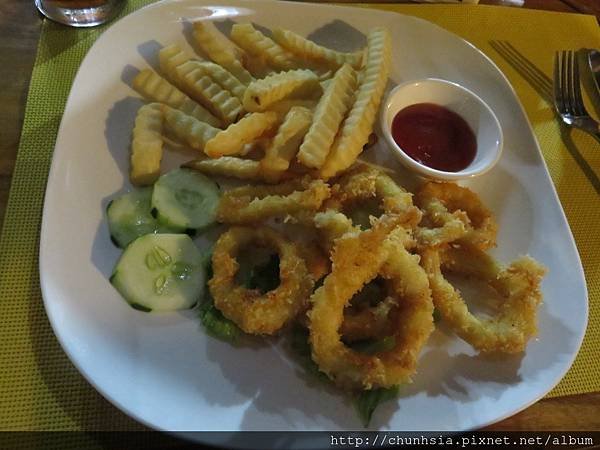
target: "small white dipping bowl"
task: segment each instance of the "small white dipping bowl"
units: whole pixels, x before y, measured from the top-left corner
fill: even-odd
[[[479,97],[469,90],[455,83],[439,79],[429,78],[421,80],[406,82],[395,87],[388,95],[383,105],[380,121],[383,134],[393,152],[403,164],[425,178],[452,181],[473,177],[486,173],[497,163],[501,155],[503,144],[503,134],[498,120],[489,106]],[[444,107],[460,115],[467,123],[476,137],[476,155],[469,166],[459,172],[448,172],[431,168],[416,161],[403,151],[394,140],[391,129],[393,120],[397,113],[408,106],[420,103],[433,103]]]

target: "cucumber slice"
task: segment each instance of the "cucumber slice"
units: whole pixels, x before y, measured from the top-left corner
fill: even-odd
[[[216,183],[200,173],[186,169],[176,169],[160,177],[155,184],[152,197],[152,207],[159,223],[182,231],[190,229],[201,229],[215,222],[216,218],[216,211],[219,201],[219,190]]]
[[[131,242],[142,235],[160,232],[170,232],[177,231],[165,226],[159,225],[158,221],[151,215],[151,209],[152,187],[147,187],[134,190],[123,195],[111,201],[107,208],[107,212],[108,224],[112,241],[120,248],[124,248]]]
[[[203,298],[206,281],[205,258],[186,234],[148,234],[134,240],[124,251],[116,265],[110,280],[113,285],[131,306],[144,311],[170,311],[190,308]]]

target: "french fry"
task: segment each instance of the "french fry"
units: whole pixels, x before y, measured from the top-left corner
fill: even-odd
[[[318,76],[322,86],[323,86],[323,90],[325,88],[325,84],[331,80],[337,70],[321,70],[319,71],[315,71],[316,75]]]
[[[233,74],[238,80],[244,84],[249,84],[253,79],[250,73],[244,68],[243,63],[245,56],[243,50],[236,46],[221,33],[219,32],[211,21],[198,21],[193,23],[195,41],[202,50],[210,59],[223,67]]]
[[[188,76],[191,72],[196,71],[196,81],[203,75],[208,77],[219,86],[223,89],[227,91],[237,99],[241,105],[246,86],[239,81],[235,76],[221,66],[212,62],[192,60],[176,45],[171,45],[162,49],[159,53],[159,59],[162,72],[178,87],[189,94],[193,98],[199,94],[200,98],[196,99],[201,102],[207,101],[205,91],[206,87],[198,92],[198,87],[189,84]],[[209,104],[207,109],[211,110],[213,105]],[[217,115],[220,115],[218,110]]]
[[[244,66],[252,75],[256,79],[260,79],[277,72],[277,70],[272,67],[266,62],[265,58],[261,57],[252,56],[247,58],[244,62]]]
[[[213,126],[217,127],[221,127],[221,121],[200,105],[195,102],[182,92],[163,78],[149,69],[144,69],[133,79],[133,88],[145,98],[153,102],[164,103]]]
[[[181,81],[177,67],[178,67],[191,60],[188,54],[181,49],[178,45],[173,44],[162,48],[159,52],[159,64],[162,74],[172,83],[180,89]]]
[[[230,38],[240,47],[252,56],[261,58],[269,65],[277,69],[286,70],[290,70],[298,67],[298,63],[294,55],[266,36],[254,28],[252,24],[248,23],[236,24],[232,27]]]
[[[208,175],[230,177],[245,180],[250,180],[257,181],[261,180],[260,165],[258,161],[229,156],[224,156],[214,159],[201,159],[188,162],[182,166],[193,169]]]
[[[230,124],[236,121],[242,112],[242,106],[239,100],[228,91],[223,88],[210,77],[206,74],[202,67],[197,66],[202,63],[196,63],[191,61],[179,67],[184,69],[187,73],[182,76],[182,83],[187,93],[225,123]],[[195,67],[191,70],[187,71],[187,67]]]
[[[356,74],[350,65],[344,64],[337,72],[321,98],[316,108],[312,124],[301,145],[297,156],[298,160],[304,165],[311,168],[320,168],[324,163],[341,123],[353,100],[356,87]]]
[[[243,106],[248,111],[265,111],[273,104],[292,96],[300,94],[306,95],[317,92],[321,93],[321,86],[318,78],[312,71],[305,69],[299,69],[286,72],[281,72],[253,82],[247,88],[244,95]]]
[[[220,65],[210,62],[201,62],[197,64],[197,68],[201,70],[214,81],[220,85],[224,89],[228,91],[240,101],[240,104],[243,100],[244,93],[246,89],[246,85],[240,82],[235,76]]]
[[[272,104],[269,106],[268,111],[272,111],[277,113],[280,117],[284,117],[288,113],[290,109],[296,106],[306,108],[310,110],[314,110],[318,102],[317,100],[295,99],[291,99],[287,100],[282,100]]]
[[[368,35],[367,55],[363,78],[359,86],[355,101],[335,140],[324,164],[319,173],[323,178],[327,179],[346,169],[355,161],[367,142],[372,129],[376,114],[386,85],[391,63],[391,39],[388,31],[383,28],[375,28]]]
[[[204,107],[215,116],[227,125],[237,120],[242,111],[241,102],[227,90],[213,80],[206,72],[203,64],[210,64],[214,66],[220,67],[213,63],[205,63],[194,60],[188,60],[178,65],[174,64],[182,59],[178,53],[171,59],[165,58],[161,63],[163,70],[176,86]],[[241,84],[236,78],[236,83]],[[235,79],[232,74],[230,78]]]
[[[164,120],[165,128],[171,131],[176,138],[184,142],[192,148],[203,151],[207,141],[213,138],[220,130],[206,123],[199,121],[193,117],[166,105],[162,105],[162,109]]]
[[[319,45],[289,30],[285,30],[280,28],[273,29],[273,37],[274,41],[284,48],[304,59],[310,59],[318,61],[334,67],[339,67],[345,64],[350,64],[353,68],[357,69],[361,67],[363,56],[363,51],[349,53],[339,52]]]
[[[161,110],[161,105],[157,103],[151,103],[142,106],[137,113],[133,130],[132,135],[130,162],[130,180],[134,185],[141,186],[151,185],[157,180],[160,174],[160,165],[163,153],[163,141],[162,136],[163,122],[163,118]]]
[[[306,108],[296,106],[291,108],[279,128],[275,137],[265,151],[265,155],[260,162],[260,169],[265,180],[271,182],[276,182],[280,180],[283,174],[289,167],[290,163],[296,154],[304,136],[309,128],[312,120],[312,111]]]
[[[206,143],[204,150],[205,154],[212,158],[216,158],[221,156],[234,155],[238,154],[244,150],[244,146],[256,140],[276,125],[279,119],[277,114],[273,112],[260,112],[250,114],[239,121],[231,125],[226,129],[221,131]]]
[[[179,52],[170,45],[162,55],[161,68],[174,83],[186,94],[199,103],[227,125],[235,121],[241,113],[241,104],[238,99],[211,78],[205,69],[205,64],[220,67],[213,63],[202,62],[189,59],[180,64],[176,64],[184,59]]]

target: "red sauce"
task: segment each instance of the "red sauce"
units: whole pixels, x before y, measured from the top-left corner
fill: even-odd
[[[431,103],[422,103],[409,106],[398,112],[392,121],[392,135],[395,141],[405,153],[418,162],[432,168],[448,172],[457,172],[467,167],[474,160],[477,145],[475,135],[464,119],[459,115],[442,106]]]

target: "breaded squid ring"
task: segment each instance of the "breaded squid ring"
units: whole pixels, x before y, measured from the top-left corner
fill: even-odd
[[[409,381],[416,370],[417,359],[420,351],[433,329],[432,313],[433,309],[427,276],[418,263],[418,257],[411,255],[404,247],[409,232],[398,226],[398,220],[384,216],[369,230],[358,233],[348,233],[337,240],[332,257],[333,270],[325,280],[322,287],[316,290],[311,298],[312,308],[309,313],[309,326],[312,357],[322,371],[339,386],[345,389],[369,389],[392,386]],[[391,350],[368,354],[357,352],[344,345],[339,333],[344,317],[344,309],[354,294],[379,274],[392,282],[394,296],[398,298],[398,313],[394,336],[395,344]]]
[[[228,231],[222,234],[215,245],[212,258],[213,276],[208,283],[215,305],[226,317],[234,322],[245,332],[250,334],[271,335],[279,330],[299,313],[307,307],[309,297],[314,285],[313,279],[309,275],[305,262],[294,243],[287,240],[273,229],[266,227],[255,228],[239,227],[231,227]],[[279,267],[280,285],[275,289],[262,294],[258,289],[249,289],[235,284],[235,276],[239,269],[236,257],[240,250],[250,243],[258,246],[275,249],[279,255]]]
[[[422,251],[422,264],[429,277],[434,303],[442,318],[457,335],[481,352],[517,353],[524,350],[528,341],[536,332],[536,318],[537,308],[542,300],[540,289],[541,280],[546,271],[544,267],[528,256],[521,257],[506,267],[502,267],[488,254],[472,245],[465,244],[441,250],[429,248]],[[480,279],[496,290],[503,299],[495,318],[481,319],[472,314],[456,289],[444,278],[443,271],[458,273]]]
[[[490,210],[484,206],[479,197],[470,190],[452,183],[443,183],[427,182],[415,196],[416,204],[423,210],[424,218],[437,228],[419,227],[415,234],[420,245],[433,247],[455,241],[468,242],[482,250],[488,249],[496,246],[496,239],[498,227]]]
[[[303,242],[298,245],[299,252],[305,261],[309,274],[315,282],[321,279],[330,272],[330,262],[328,257],[319,246],[317,242],[313,241]]]
[[[387,214],[399,215],[405,228],[414,228],[421,219],[421,211],[413,205],[412,194],[396,184],[393,179],[383,172],[366,164],[359,162],[339,179],[332,189],[332,196],[325,202],[324,209],[333,209],[339,211],[363,200],[375,198],[379,200],[382,211]]]
[[[352,343],[361,341],[376,340],[382,339],[393,334],[397,309],[397,299],[388,296],[375,306],[371,306],[358,310],[354,310],[351,308],[345,308],[343,321],[340,329],[340,333],[344,343]],[[303,327],[308,328],[308,316],[301,314],[298,317],[300,323]]]
[[[392,299],[387,298],[382,302],[372,307],[367,307],[360,310],[344,314],[346,319],[342,326],[344,338],[348,338],[348,341],[363,339],[380,337],[384,331],[381,331],[389,327],[383,325],[384,318],[390,310],[390,306],[396,301],[387,301]],[[348,233],[358,233],[361,231],[359,227],[353,224],[351,220],[343,214],[331,209],[325,211],[316,213],[313,218],[312,223],[318,231],[320,235],[319,242],[324,251],[330,254],[337,239]],[[410,246],[414,246],[414,241],[407,238],[406,244]]]
[[[393,319],[390,313],[395,302],[394,298],[386,298],[377,305],[366,307],[358,311],[347,308],[344,314],[344,319],[340,330],[345,342],[352,342],[367,339],[379,339],[389,334],[393,328],[391,324]],[[360,227],[353,225],[351,220],[342,213],[330,209],[314,215],[313,223],[320,235],[320,243],[324,251],[330,254],[336,240],[347,233],[360,233]]]
[[[343,338],[344,342],[352,342],[371,339],[381,339],[393,333],[395,315],[397,311],[398,301],[396,298],[388,296],[374,306],[370,306],[359,310],[346,309],[340,331]]]
[[[335,240],[349,232],[359,233],[360,229],[359,227],[354,225],[350,219],[340,212],[330,209],[325,211],[316,213],[312,219],[312,221],[319,232],[321,238],[319,241],[324,250],[330,253],[333,247]]]
[[[391,308],[396,301],[391,298],[387,298],[380,303],[371,307],[366,307],[358,311],[351,311],[347,309],[344,315],[341,332],[345,342],[352,342],[367,339],[375,339],[383,337],[391,331],[389,313]],[[359,233],[360,229],[352,224],[351,220],[341,213],[331,210],[315,213],[312,222],[319,232],[320,236],[319,243],[325,253],[330,254],[336,239],[347,233]],[[307,326],[306,321],[301,317],[302,326]],[[327,270],[325,273],[319,272],[324,276],[331,270]],[[323,267],[321,262],[319,268]],[[304,258],[309,261],[309,257]],[[312,262],[311,266],[316,265]]]
[[[269,185],[245,186],[227,191],[222,195],[217,211],[217,220],[222,223],[243,224],[260,222],[273,217],[280,217],[293,216],[297,213],[312,212],[317,211],[323,202],[330,194],[330,187],[321,180],[311,180],[309,176],[276,185]]]

